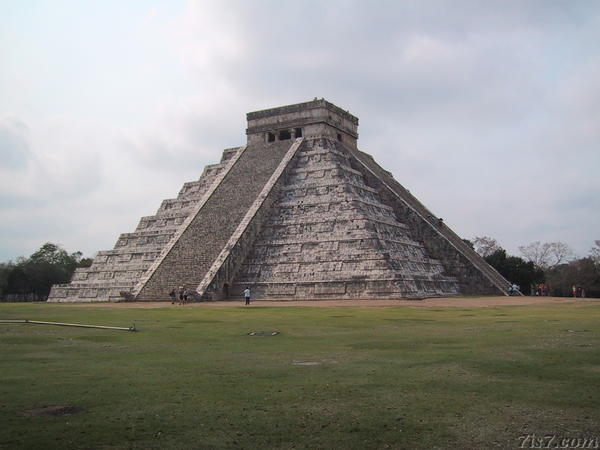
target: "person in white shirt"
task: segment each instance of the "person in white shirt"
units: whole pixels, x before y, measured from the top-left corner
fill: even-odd
[[[246,287],[245,291],[244,289],[245,305],[249,305],[250,303],[251,292],[249,288],[250,287]]]

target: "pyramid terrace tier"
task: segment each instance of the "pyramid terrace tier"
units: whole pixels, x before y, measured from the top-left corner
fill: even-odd
[[[387,250],[382,252],[381,249],[373,249],[378,245],[382,246],[381,242],[349,241],[326,241],[324,242],[312,242],[303,244],[263,245],[258,244],[255,252],[245,262],[250,272],[257,272],[256,268],[262,265],[293,264],[307,264],[315,262],[321,264],[337,262],[356,267],[358,262],[377,260],[392,261],[388,264],[396,270],[406,269],[434,273],[443,273],[443,265],[437,260],[430,258],[423,254],[422,247],[412,248],[407,246],[401,250]]]
[[[365,210],[375,211],[384,216],[392,216],[393,209],[377,200],[376,196],[364,189],[361,189],[350,183],[341,180],[336,183],[330,183],[320,186],[306,186],[302,188],[295,185],[294,189],[287,189],[282,191],[284,195],[279,204],[282,206],[317,205],[325,203],[350,203],[356,205],[361,203],[369,206]]]
[[[326,201],[310,203],[288,202],[278,204],[275,210],[276,215],[269,222],[269,226],[282,229],[302,225],[303,229],[323,227],[333,228],[345,225],[352,229],[368,228],[381,233],[393,233],[398,236],[409,236],[407,224],[398,222],[392,211],[386,210],[377,204],[353,199],[343,199],[334,201],[330,198]]]
[[[277,225],[314,224],[335,221],[342,222],[346,222],[359,221],[368,219],[376,223],[393,227],[401,234],[403,230],[407,230],[407,225],[398,221],[395,216],[393,211],[375,204],[358,200],[350,200],[344,199],[340,201],[334,202],[329,199],[309,203],[299,202],[291,202],[281,203],[275,208],[276,216],[270,220],[270,225],[274,226]]]
[[[318,192],[324,192],[323,189],[329,189],[339,187],[339,179],[331,177],[326,178],[322,177],[316,178],[307,181],[305,176],[304,178],[295,180],[298,181],[294,183],[293,176],[295,174],[309,172],[306,170],[294,170],[287,185],[282,188],[282,191],[286,192],[290,192],[294,193],[286,195],[301,195],[314,194]],[[377,194],[377,190],[371,188],[363,183],[358,183],[349,177],[343,180],[345,188],[361,194],[366,198],[370,197],[372,198]],[[314,169],[315,172],[323,169]]]
[[[366,269],[362,268],[354,271],[350,270],[346,273],[338,272],[345,269],[342,264],[338,271],[333,270],[326,272],[321,272],[319,277],[315,277],[313,273],[308,271],[302,271],[292,272],[297,268],[291,267],[281,269],[289,271],[279,271],[260,277],[254,277],[250,276],[237,278],[236,283],[243,284],[286,283],[305,283],[309,282],[320,283],[340,282],[360,280],[365,281],[380,281],[393,279],[400,280],[409,280],[420,279],[434,281],[444,281],[450,289],[445,292],[438,292],[442,296],[453,295],[457,290],[457,280],[452,277],[446,277],[436,273],[420,272],[417,271],[408,273],[394,273],[390,271],[376,268],[376,262],[371,262],[372,267]],[[303,269],[310,270],[309,266],[301,268]],[[331,265],[332,270],[335,267]]]
[[[73,274],[72,281],[95,280],[108,280],[114,278],[121,279],[134,279],[137,277],[142,275],[148,268],[150,262],[144,261],[138,262],[130,262],[127,264],[120,262],[113,264],[106,264],[93,269],[90,267],[82,267]]]
[[[133,252],[137,252],[142,251],[150,245],[157,245],[162,247],[173,235],[176,229],[165,228],[158,230],[148,230],[138,231],[131,233],[127,233],[121,234],[115,246],[115,249],[127,248]]]
[[[301,263],[257,264],[253,266],[249,265],[237,278],[237,282],[274,282],[283,281],[287,282],[304,281],[322,282],[329,280],[342,281],[348,279],[362,279],[375,280],[393,278],[410,279],[416,276],[428,277],[436,276],[456,282],[455,278],[443,276],[443,268],[438,264],[432,264],[426,265],[422,263],[406,261],[402,262],[388,260],[378,255],[368,255],[363,258],[328,261],[329,260]],[[397,266],[395,269],[390,266]],[[374,258],[369,260],[369,256]]]
[[[321,213],[334,214],[362,214],[363,216],[367,214],[379,217],[381,221],[386,217],[395,218],[393,210],[384,205],[355,197],[341,194],[334,197],[326,197],[312,196],[304,199],[292,198],[282,201],[277,205],[278,215],[282,218],[298,216],[306,214],[317,214]],[[399,221],[399,227],[404,226]]]
[[[314,166],[298,167],[291,172],[291,184],[295,184],[301,181],[317,181],[321,178],[342,177],[346,180],[360,182],[361,173],[344,164],[327,161],[328,162],[318,163]]]
[[[201,200],[201,196],[197,198],[180,198],[163,200],[155,217],[159,218],[165,215],[169,215],[178,210],[185,211],[186,216],[189,213],[195,204]]]
[[[82,282],[86,280],[111,279],[115,278],[118,279],[129,280],[139,276],[146,270],[159,254],[163,246],[154,246],[138,252],[128,250],[113,250],[100,252],[94,259],[92,266],[85,268],[79,268],[73,273],[72,281]]]
[[[291,225],[281,226],[273,225],[266,228],[257,243],[265,245],[270,242],[279,244],[297,242],[317,242],[324,238],[329,239],[333,236],[339,240],[360,240],[376,238],[383,240],[393,239],[397,242],[405,241],[409,244],[417,244],[410,241],[406,234],[401,234],[402,229],[400,227],[393,229],[391,226],[388,233],[380,232],[381,228],[368,219],[363,220],[341,221],[334,220],[326,222],[303,224],[302,223]],[[348,226],[353,228],[346,228]]]
[[[116,248],[111,250],[99,251],[94,260],[94,262],[99,264],[108,263],[118,263],[127,262],[131,260],[135,260],[152,261],[158,255],[164,246],[161,244],[152,244],[154,245],[149,245],[143,249],[137,251],[130,248]]]
[[[109,301],[119,301],[122,297],[121,293],[130,291],[134,282],[126,281],[104,281],[95,283],[88,282],[86,283],[80,283],[74,282],[67,284],[54,285],[52,289],[52,301],[57,302],[86,302]]]
[[[190,207],[185,209],[166,211],[162,212],[160,215],[146,216],[142,217],[135,231],[152,230],[168,230],[171,232],[178,229],[178,227],[182,224],[192,211],[194,205],[190,205]]]
[[[290,247],[298,245],[306,246],[312,244],[319,245],[332,242],[338,242],[337,247],[346,250],[353,247],[362,249],[370,245],[378,245],[386,249],[395,249],[400,246],[407,247],[413,246],[416,248],[423,250],[422,244],[417,243],[410,241],[383,239],[366,230],[349,230],[344,232],[343,236],[335,236],[330,233],[305,233],[298,235],[275,237],[264,234],[258,239],[254,248],[265,246],[286,246]],[[386,247],[382,246],[384,241]]]
[[[243,298],[243,291],[246,287],[250,288],[254,299],[275,300],[286,300],[290,301],[299,300],[350,299],[395,299],[400,298],[417,300],[427,297],[436,297],[448,295],[459,295],[456,285],[456,281],[452,279],[440,279],[420,277],[379,280],[364,280],[360,279],[339,281],[333,280],[326,280],[319,282],[303,282],[251,283],[235,282],[228,289],[231,298]]]

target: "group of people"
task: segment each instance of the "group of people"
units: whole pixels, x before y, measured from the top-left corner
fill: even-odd
[[[535,295],[536,296],[548,296],[548,287],[543,283],[539,283],[541,284],[534,285],[532,289],[532,291]]]
[[[585,291],[585,289],[580,286],[573,285],[572,288],[572,296],[575,297],[583,298],[586,296]]]
[[[191,294],[184,286],[180,286],[177,290],[174,287],[169,294],[169,295],[171,299],[171,304],[175,304],[178,298],[179,300],[179,305],[183,305],[188,302],[188,298]]]
[[[192,296],[192,292],[187,290],[185,286],[181,286],[177,289],[173,288],[169,294],[171,300],[171,304],[175,304],[178,298],[179,300],[179,305],[183,305],[187,303],[188,298]],[[243,292],[245,300],[245,305],[250,305],[251,291],[249,287],[246,287]]]

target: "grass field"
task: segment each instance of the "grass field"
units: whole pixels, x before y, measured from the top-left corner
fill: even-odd
[[[406,307],[368,308],[254,307],[206,308],[174,307],[155,309],[101,308],[59,304],[0,304],[0,319],[26,319],[138,327],[138,333],[22,324],[0,324],[0,448],[359,448],[518,448],[523,435],[557,435],[552,445],[562,438],[600,438],[600,303],[596,302],[560,305],[417,309]],[[83,409],[70,415],[44,414],[46,406],[70,406]],[[277,336],[248,336],[251,331],[279,331]]]

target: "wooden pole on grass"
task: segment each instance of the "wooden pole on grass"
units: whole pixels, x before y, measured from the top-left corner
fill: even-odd
[[[0,320],[0,323],[25,323],[47,325],[67,326],[74,327],[105,329],[112,330],[129,331],[136,332],[135,324],[131,327],[117,327],[94,325],[82,324],[68,323],[54,322],[42,321],[38,321],[25,319],[23,320]]]

